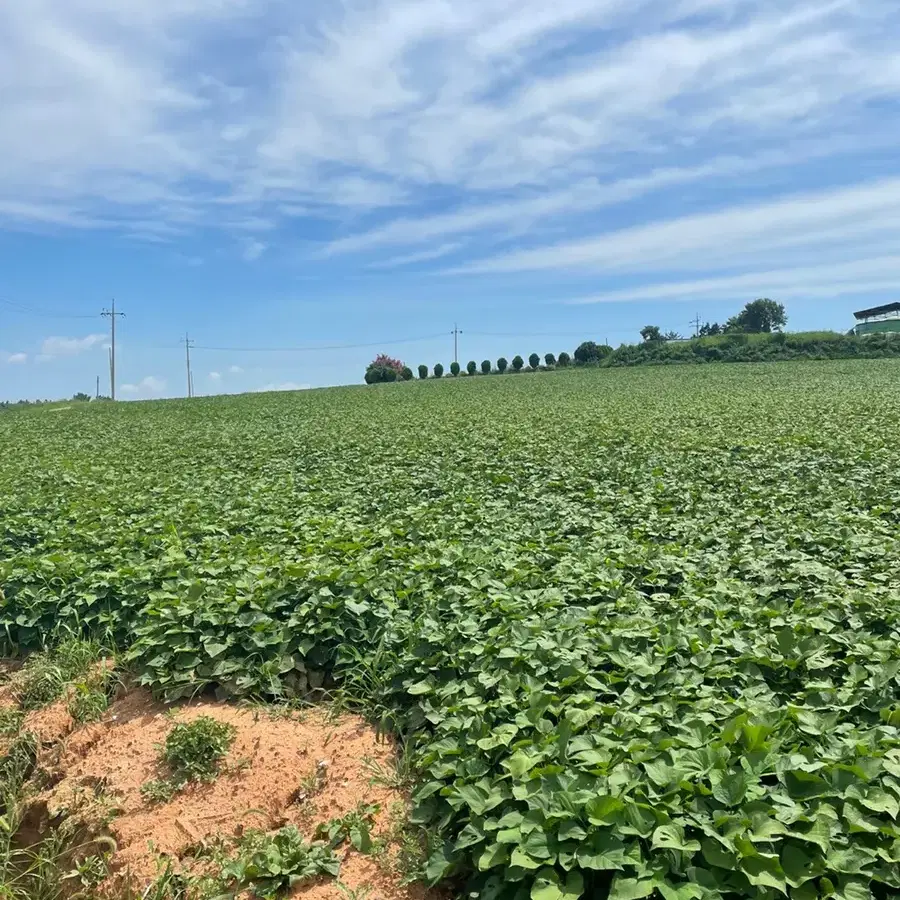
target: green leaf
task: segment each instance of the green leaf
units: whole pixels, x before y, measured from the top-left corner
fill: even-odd
[[[531,900],[577,900],[583,895],[584,889],[583,879],[580,873],[574,871],[567,874],[565,882],[561,881],[559,874],[553,869],[545,868],[538,873],[531,890]]]
[[[713,795],[719,802],[728,807],[738,807],[744,799],[749,783],[747,775],[741,771],[735,771],[724,775],[718,782],[713,785]]]
[[[576,850],[576,856],[578,863],[582,868],[596,870],[618,870],[623,868],[626,862],[625,845],[621,840],[608,831],[598,832],[591,833],[588,839],[580,844]]]
[[[651,845],[654,849],[660,848],[677,850],[691,853],[700,851],[702,845],[696,840],[685,839],[683,827],[675,823],[659,826],[653,833]]]
[[[626,806],[620,798],[604,795],[590,799],[585,808],[589,821],[595,825],[609,825],[618,820],[618,815]]]

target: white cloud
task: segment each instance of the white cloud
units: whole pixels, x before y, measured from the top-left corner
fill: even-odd
[[[452,253],[461,248],[463,243],[443,243],[433,248],[393,257],[372,263],[370,268],[396,268],[437,259]]]
[[[160,377],[151,375],[134,384],[123,384],[120,389],[123,394],[128,395],[136,399],[147,399],[161,396],[166,389],[167,383],[165,379]]]
[[[869,256],[878,241],[896,246],[900,238],[900,179],[884,179],[829,191],[800,194],[758,204],[744,204],[720,210],[605,233],[594,237],[510,253],[459,267],[462,272],[517,272],[561,269],[614,270],[707,269],[740,265],[761,256],[771,260],[786,256],[795,261],[822,259],[821,253]]]
[[[77,355],[100,345],[108,338],[106,334],[91,334],[81,338],[52,336],[47,338],[42,342],[40,356],[43,361],[59,357]]]
[[[605,292],[599,295],[576,298],[565,302],[572,304],[617,303],[644,300],[730,300],[755,296],[776,296],[781,300],[862,296],[868,293],[894,289],[900,279],[900,256],[894,255],[830,265],[826,264],[777,270],[762,270],[720,277],[688,281],[668,281],[646,284],[637,288]]]
[[[237,365],[231,365],[229,368],[229,372],[232,374],[241,374],[245,371],[243,368]]]
[[[5,354],[5,362],[10,365],[23,364],[27,362],[28,357],[26,353],[18,352],[19,353]]]
[[[278,383],[271,383],[256,389],[256,392],[272,392],[295,391],[307,390],[311,388],[311,384],[302,384],[289,381]]]
[[[209,379],[214,382],[219,382],[222,377],[221,373],[215,371],[209,372]]]
[[[900,98],[900,6],[893,0],[354,0],[297,4],[250,0],[34,0],[6,4],[0,38],[0,84],[15,84],[0,106],[0,227],[45,230],[99,229],[167,243],[220,231],[223,245],[252,263],[277,246],[327,268],[337,254],[364,254],[359,268],[397,269],[457,254],[463,271],[480,274],[567,270],[697,272],[682,283],[810,266],[819,253],[836,263],[876,258],[896,237],[895,184],[876,180],[892,169],[900,128],[893,113]]]
[[[267,244],[256,239],[252,239],[245,242],[242,253],[242,257],[245,261],[250,262],[256,261],[260,258],[267,248]]]

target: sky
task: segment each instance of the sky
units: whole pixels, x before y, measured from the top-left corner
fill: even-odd
[[[791,329],[850,328],[853,310],[900,298],[900,3],[890,0],[303,0],[29,0],[0,7],[0,399],[67,397],[78,391],[109,393],[109,319],[99,313],[117,301],[118,397],[134,399],[185,394],[185,334],[191,338],[195,393],[208,394],[360,382],[367,362],[382,350],[415,366],[451,363],[457,324],[460,361],[571,350],[583,339],[632,343],[646,323],[689,335],[692,319],[724,320],[757,296],[785,303]]]

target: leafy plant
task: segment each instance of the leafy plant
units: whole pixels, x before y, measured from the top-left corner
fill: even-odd
[[[222,876],[226,883],[230,883],[240,890],[249,889],[253,896],[270,900],[288,891],[307,880],[322,875],[338,876],[340,864],[331,847],[321,842],[308,843],[295,826],[287,826],[272,834],[252,831],[244,837],[234,859],[223,868]]]
[[[373,846],[371,834],[371,829],[374,822],[374,818],[381,808],[377,805],[360,803],[354,810],[341,817],[333,819],[318,826],[314,837],[326,841],[333,850],[347,840],[358,852],[369,853]]]
[[[235,726],[208,716],[200,716],[190,722],[178,722],[171,729],[162,748],[161,759],[169,771],[170,777],[147,782],[142,787],[142,793],[149,802],[167,802],[190,781],[213,781],[218,774],[220,763],[230,748],[236,735]]]
[[[18,678],[18,703],[23,710],[33,710],[47,705],[59,699],[69,684],[85,675],[100,659],[102,653],[99,644],[70,638],[55,648],[36,653],[27,660]]]

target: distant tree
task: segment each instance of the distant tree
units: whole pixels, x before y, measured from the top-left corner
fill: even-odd
[[[524,360],[520,355],[516,355],[512,361],[512,367],[515,372],[520,372],[524,365]]]
[[[434,366],[433,370],[435,378],[442,378],[444,374],[444,369],[443,364],[439,363]]]
[[[547,367],[551,367],[556,365],[556,359],[553,353],[546,353],[544,359],[545,359],[545,363]]]
[[[477,364],[474,360],[470,360],[467,364],[467,372],[470,376],[474,376],[477,371]]]
[[[453,361],[455,362],[451,363],[450,370],[452,376],[455,377],[459,376],[461,369],[460,365],[457,361]]]
[[[787,318],[784,305],[768,298],[760,298],[747,304],[739,314],[729,319],[725,331],[751,333],[768,333],[780,331],[787,323]]]
[[[700,337],[716,336],[721,335],[724,331],[723,327],[718,322],[711,323],[707,322],[700,327],[699,332]]]
[[[492,364],[490,360],[484,359],[481,364],[481,368],[482,374],[486,375],[490,375],[492,370]]]
[[[367,384],[395,382],[399,379],[400,373],[394,368],[390,366],[373,366],[368,368],[365,374],[365,380]]]
[[[408,381],[413,379],[413,373],[410,367],[404,366],[401,371],[400,376],[403,381]]]
[[[664,339],[659,326],[651,325],[646,325],[640,332],[642,339],[647,342],[654,341],[660,341]]]
[[[79,392],[74,395],[72,399],[76,402],[88,402],[92,399],[89,394],[83,392]]]
[[[368,365],[365,375],[365,380],[367,384],[397,381],[400,377],[405,366],[400,360],[389,357],[387,354],[380,354]]]
[[[571,362],[571,356],[566,352],[564,351],[559,354],[558,360],[558,365],[561,367],[568,367]]]
[[[536,353],[532,353],[529,357],[529,364],[532,370],[537,370],[540,365],[540,356]]]
[[[508,367],[508,362],[505,357],[500,357],[497,362],[497,366],[498,370],[501,374],[505,372]]]
[[[577,364],[584,365],[597,362],[601,357],[600,347],[594,341],[585,341],[578,346],[574,353],[574,357]]]
[[[675,331],[669,331],[664,333],[662,337],[662,341],[679,341],[684,340],[683,336],[679,333]]]
[[[429,370],[427,366],[421,363],[418,367],[418,377],[423,380],[428,378]]]

